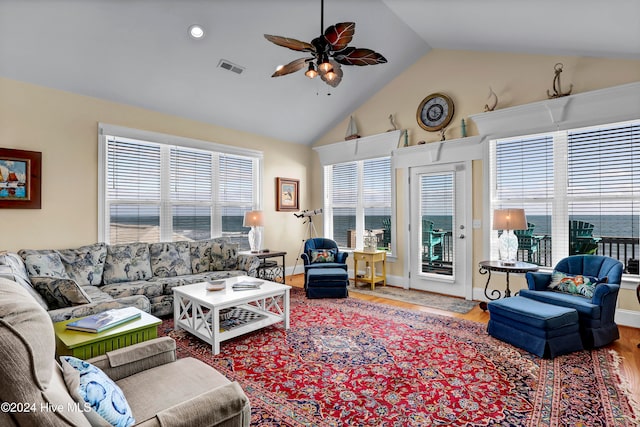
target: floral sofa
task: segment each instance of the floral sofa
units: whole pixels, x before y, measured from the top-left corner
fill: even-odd
[[[49,314],[54,322],[101,312],[113,308],[133,306],[157,316],[173,313],[173,287],[204,281],[243,275],[256,276],[260,262],[258,257],[239,255],[237,244],[229,243],[224,237],[208,240],[153,243],[135,243],[112,245],[98,243],[73,249],[51,250],[21,250],[17,253],[7,252],[0,253],[0,276],[15,281],[28,291]]]

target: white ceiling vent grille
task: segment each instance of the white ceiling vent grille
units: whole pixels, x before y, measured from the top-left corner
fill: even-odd
[[[221,59],[218,64],[218,67],[226,70],[231,71],[237,74],[241,74],[244,70],[245,68],[229,61],[224,59]]]

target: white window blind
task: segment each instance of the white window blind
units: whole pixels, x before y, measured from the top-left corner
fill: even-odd
[[[104,187],[103,219],[99,221],[103,226],[103,240],[113,244],[138,241],[151,242],[178,240],[197,240],[226,235],[248,249],[246,234],[248,230],[241,226],[245,211],[259,208],[259,158],[172,144],[150,142],[106,134],[103,141],[105,145],[103,165]]]
[[[634,121],[537,135],[491,141],[490,157],[491,179],[491,210],[499,208],[524,208],[529,223],[533,224],[540,257],[537,263],[552,267],[560,259],[569,255],[591,253],[615,257],[626,264],[630,258],[638,258],[640,185],[639,158],[640,122]],[[491,230],[492,257],[497,255],[497,233]]]
[[[329,197],[329,201],[330,208],[326,210],[332,215],[332,237],[340,247],[354,248],[356,244],[356,222],[358,191],[358,166],[356,162],[337,164],[329,167],[331,170],[331,189]]]
[[[389,157],[379,158],[331,165],[325,167],[325,179],[328,184],[327,206],[325,206],[325,215],[330,214],[331,236],[341,247],[354,248],[362,248],[365,230],[371,230],[378,236],[378,246],[388,248],[390,243],[391,195],[391,166]]]
[[[594,226],[592,233],[595,239],[585,239],[569,250],[588,252],[593,251],[598,245],[602,246],[602,250],[611,253],[624,262],[630,258],[639,255],[633,250],[632,239],[638,237],[639,222],[640,184],[640,123],[626,123],[620,125],[582,129],[568,132],[568,184],[567,188],[569,220],[586,222]]]
[[[390,224],[392,203],[391,198],[391,169],[390,158],[363,160],[362,196],[364,215],[364,229],[373,231],[378,239],[378,247],[381,248],[389,249],[390,239]]]

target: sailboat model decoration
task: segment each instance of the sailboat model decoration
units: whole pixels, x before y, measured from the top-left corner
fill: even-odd
[[[348,127],[345,136],[345,140],[350,140],[360,138],[355,120],[354,121],[353,116],[350,116],[350,119]]]
[[[370,49],[347,46],[353,39],[356,24],[352,22],[344,22],[333,25],[324,30],[324,0],[321,0],[321,35],[309,43],[286,37],[264,34],[265,38],[275,44],[297,51],[311,53],[310,57],[297,59],[283,66],[277,68],[271,77],[277,77],[293,73],[306,67],[305,75],[310,78],[315,78],[318,74],[324,82],[335,88],[341,81],[343,73],[340,65],[355,65],[360,66],[380,64],[387,62],[386,58],[380,54]]]

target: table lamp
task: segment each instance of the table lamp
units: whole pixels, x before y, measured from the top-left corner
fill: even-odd
[[[512,230],[523,230],[527,229],[527,220],[525,214],[524,209],[512,208],[507,209],[498,209],[494,210],[493,221],[493,230],[502,230],[503,232],[499,238],[499,249],[500,259],[503,265],[515,265],[518,246],[518,239]]]
[[[244,227],[252,227],[248,234],[248,238],[251,252],[256,253],[260,251],[262,242],[261,229],[257,227],[262,227],[264,224],[264,217],[262,211],[249,211],[245,212],[243,224]]]

